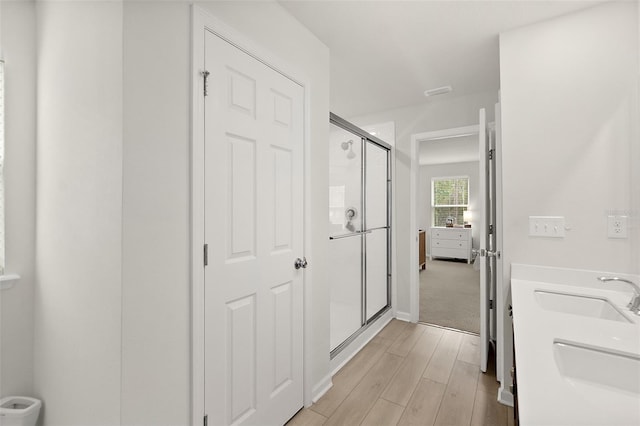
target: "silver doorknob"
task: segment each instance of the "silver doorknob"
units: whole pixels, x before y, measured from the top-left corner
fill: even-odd
[[[295,269],[306,268],[308,264],[306,257],[301,258],[297,258],[294,263]]]
[[[487,257],[494,257],[498,259],[500,259],[501,255],[500,251],[493,251],[487,250],[486,253]]]

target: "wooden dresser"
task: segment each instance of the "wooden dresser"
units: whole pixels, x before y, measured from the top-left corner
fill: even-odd
[[[430,257],[434,258],[438,257],[443,258],[452,258],[465,259],[470,264],[472,249],[472,239],[471,228],[458,228],[432,227],[430,230]]]

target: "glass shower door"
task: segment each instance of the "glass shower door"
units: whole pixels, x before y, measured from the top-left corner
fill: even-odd
[[[363,165],[361,137],[332,124],[331,127],[329,152],[330,160],[329,215],[330,239],[329,254],[331,295],[330,310],[330,335],[331,351],[359,330],[363,324],[362,319],[362,240],[362,169]]]
[[[366,232],[365,236],[366,264],[366,320],[368,321],[388,305],[389,298],[388,289],[388,282],[390,270],[389,266],[389,205],[388,200],[389,188],[388,171],[389,167],[387,150],[369,141],[365,141],[365,213],[364,228]]]

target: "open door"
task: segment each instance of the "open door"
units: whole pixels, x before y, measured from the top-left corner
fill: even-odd
[[[491,284],[490,261],[489,253],[491,252],[490,241],[490,231],[491,203],[490,190],[491,186],[490,181],[490,151],[486,119],[486,113],[485,109],[480,109],[479,114],[479,130],[478,134],[479,146],[479,171],[480,177],[479,181],[480,205],[480,249],[479,253],[480,273],[480,368],[483,373],[487,371],[490,338],[490,292]]]

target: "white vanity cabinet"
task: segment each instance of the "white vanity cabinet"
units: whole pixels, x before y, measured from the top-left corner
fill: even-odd
[[[466,260],[470,264],[472,251],[472,237],[471,228],[458,228],[436,227],[431,227],[430,232],[430,256],[432,259],[437,257],[446,258],[457,258]]]

